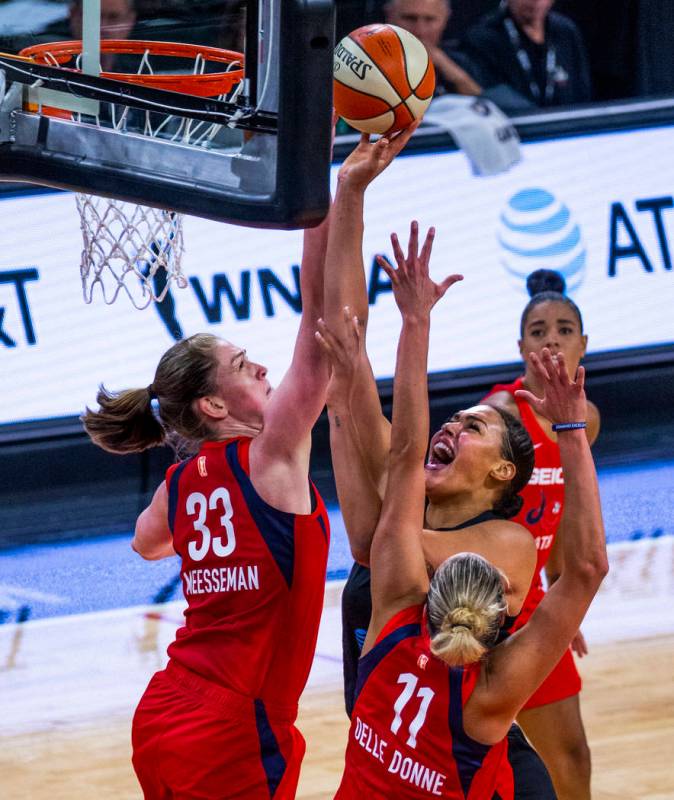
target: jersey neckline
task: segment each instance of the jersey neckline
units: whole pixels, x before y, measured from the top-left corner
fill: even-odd
[[[459,530],[488,521],[503,520],[503,517],[499,515],[492,510],[487,510],[463,522],[456,526],[450,527],[444,527],[429,529],[427,530],[440,531],[454,531]]]

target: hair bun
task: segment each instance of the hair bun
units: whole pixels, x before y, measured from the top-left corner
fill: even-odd
[[[547,269],[538,269],[528,275],[526,282],[527,291],[532,298],[536,295],[545,292],[555,292],[564,295],[566,291],[566,283],[562,274],[556,271]]]
[[[454,608],[448,615],[448,621],[452,627],[464,627],[471,631],[474,635],[480,635],[484,627],[483,618],[472,609],[465,606]]]

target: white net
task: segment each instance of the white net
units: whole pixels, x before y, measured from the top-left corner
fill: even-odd
[[[106,304],[112,304],[121,292],[125,293],[137,309],[145,309],[152,301],[161,302],[174,285],[182,289],[189,283],[180,268],[183,251],[183,216],[175,211],[132,204],[120,200],[76,193],[77,207],[80,213],[83,244],[80,268],[84,301],[90,304],[99,290]],[[93,119],[94,125],[208,149],[229,129],[234,128],[242,112],[234,112],[226,126],[182,118],[168,111],[136,111],[120,103],[101,103],[101,115]],[[197,52],[191,65],[181,74],[197,76],[205,74],[208,58]],[[150,49],[140,50],[137,74],[154,75]],[[218,100],[236,101],[243,88],[243,82],[238,81],[228,93],[217,95]],[[223,66],[225,72],[240,69],[241,57]],[[48,52],[43,56],[49,64],[58,65],[56,58]],[[76,57],[76,68],[81,69],[81,53]],[[86,121],[78,112],[72,116],[79,122]]]
[[[173,284],[183,289],[188,282],[181,270],[181,259],[184,247],[183,238],[182,215],[172,211],[125,203],[119,200],[77,193],[76,202],[81,218],[83,246],[80,268],[84,301],[90,304],[98,286],[106,304],[113,303],[121,291],[125,292],[135,307],[141,309],[145,308],[153,301],[162,301]]]

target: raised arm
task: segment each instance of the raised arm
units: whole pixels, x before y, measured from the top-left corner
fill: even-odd
[[[428,266],[434,233],[433,228],[429,231],[421,253],[417,253],[418,226],[413,222],[410,239],[410,248],[406,259],[395,234],[391,238],[398,268],[384,267],[392,282],[395,300],[402,314],[402,328],[398,348],[394,384],[394,395],[389,474],[381,514],[372,543],[370,563],[372,574],[371,588],[373,612],[363,653],[371,646],[383,626],[393,614],[402,608],[424,599],[428,588],[428,579],[421,539],[423,525],[425,494],[424,462],[429,432],[429,420],[427,378],[427,361],[431,309],[453,283],[462,278],[457,275],[450,276],[440,284],[435,284],[429,277]]]
[[[360,363],[364,357],[361,325],[357,317],[352,316],[348,305],[335,329],[331,330],[323,320],[319,320],[319,330],[315,335],[327,353],[331,367],[331,373],[327,394],[327,402],[329,411],[331,455],[339,503],[353,557],[361,564],[368,565],[371,540],[378,520],[381,507],[381,500],[367,467],[360,445],[354,418],[358,413],[358,406],[353,404],[353,394]]]
[[[323,315],[323,302],[324,290],[323,279],[330,214],[319,227],[305,230],[302,260],[300,270],[300,286],[302,301],[302,314],[291,364],[283,379],[275,390],[265,411],[263,430],[256,439],[251,450],[251,459],[255,449],[257,458],[262,453],[267,457],[289,461],[300,461],[308,468],[311,430],[324,406],[328,375],[328,366],[322,351],[314,336],[317,319]]]
[[[489,659],[489,682],[482,682],[468,715],[474,722],[476,713],[487,721],[492,733],[480,741],[497,741],[504,735],[513,717],[559,660],[575,634],[608,569],[605,540],[596,474],[587,437],[584,428],[558,430],[558,441],[565,480],[565,496],[563,550],[563,570],[534,613],[527,625],[491,652]],[[544,398],[537,398],[528,392],[517,392],[530,402],[536,412],[556,424],[585,422],[587,411],[584,389],[584,372],[581,366],[575,382],[569,380],[562,354],[553,359],[549,350],[543,349],[541,360],[532,354],[531,359],[545,391]]]
[[[393,160],[404,148],[418,125],[414,125],[391,139],[383,138],[372,144],[366,134],[344,163],[339,172],[326,261],[325,291],[326,295],[325,320],[329,328],[335,332],[341,323],[342,310],[346,305],[359,320],[364,340],[368,317],[368,302],[363,260],[363,219],[365,191],[370,184]],[[353,389],[352,398],[354,412],[353,421],[358,432],[361,457],[372,481],[383,495],[382,475],[385,469],[390,440],[390,425],[382,413],[376,385],[366,354],[361,361]],[[328,409],[332,424],[334,417],[329,404]]]

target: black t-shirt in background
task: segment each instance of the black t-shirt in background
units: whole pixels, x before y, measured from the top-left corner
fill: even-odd
[[[506,15],[514,22],[508,11],[501,10],[488,15],[467,31],[461,43],[460,50],[473,66],[471,73],[479,84],[486,90],[499,86],[508,86],[534,106],[555,106],[589,102],[591,98],[590,76],[587,54],[579,31],[571,20],[561,14],[550,12],[546,20],[544,45],[536,44],[516,25],[520,45],[527,54],[531,63],[531,72],[527,72],[521,63],[505,24]],[[556,68],[550,96],[546,97],[548,51],[550,47],[554,48]],[[540,90],[534,94],[531,88],[532,80]]]

